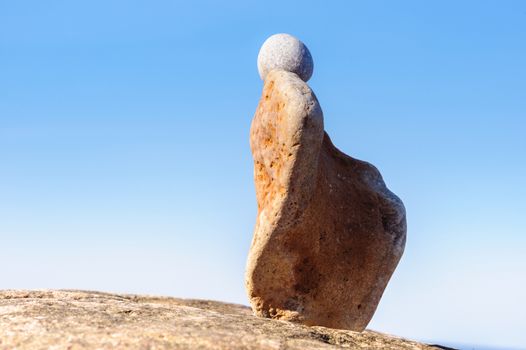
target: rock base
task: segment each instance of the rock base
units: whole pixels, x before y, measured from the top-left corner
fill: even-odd
[[[309,327],[287,322],[254,317],[249,307],[206,300],[187,300],[172,298],[114,294],[78,291],[0,291],[0,349],[182,349],[341,349],[443,349],[371,331],[360,333],[317,327]]]

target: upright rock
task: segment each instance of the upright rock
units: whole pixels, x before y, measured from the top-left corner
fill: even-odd
[[[312,90],[296,73],[280,69],[274,69],[265,75],[263,93],[253,120],[250,133],[250,143],[253,156],[258,213],[254,235],[248,258],[246,274],[246,287],[253,310],[259,316],[334,328],[362,331],[373,316],[385,288],[403,253],[406,236],[405,209],[400,199],[388,190],[378,170],[370,164],[350,157],[338,150],[324,131],[322,110]]]

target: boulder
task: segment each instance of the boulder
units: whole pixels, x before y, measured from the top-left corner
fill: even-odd
[[[0,291],[0,350],[18,349],[31,350],[36,349],[186,349],[264,350],[280,349],[296,350],[360,348],[371,349],[440,349],[431,346],[371,331],[359,333],[316,327],[311,328],[296,324],[254,317],[250,309],[246,306],[203,300],[187,300],[174,298],[77,291]]]
[[[305,324],[358,331],[364,330],[375,312],[383,292],[403,253],[406,237],[406,219],[404,206],[400,199],[387,188],[378,170],[371,164],[353,158],[338,150],[324,131],[322,110],[316,97],[308,85],[294,73],[282,70],[273,70],[266,76],[262,95],[251,125],[250,144],[254,160],[254,173],[258,212],[253,238],[248,257],[245,282],[250,302],[256,315],[276,319],[298,322]]]

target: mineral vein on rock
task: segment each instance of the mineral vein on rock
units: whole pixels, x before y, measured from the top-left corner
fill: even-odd
[[[257,220],[246,269],[246,287],[253,310],[259,316],[343,329],[362,331],[373,316],[385,288],[403,253],[406,236],[405,209],[400,199],[388,190],[378,170],[370,164],[350,157],[338,150],[324,131],[322,110],[313,92],[305,82],[292,72],[274,69],[266,75],[262,96],[251,126],[250,143],[254,161],[254,173],[258,211]]]

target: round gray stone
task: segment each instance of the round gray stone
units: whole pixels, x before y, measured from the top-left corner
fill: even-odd
[[[257,61],[259,74],[263,81],[271,70],[278,69],[295,73],[305,82],[309,80],[313,72],[313,59],[306,45],[294,36],[283,33],[270,36],[263,44],[259,52]]]

